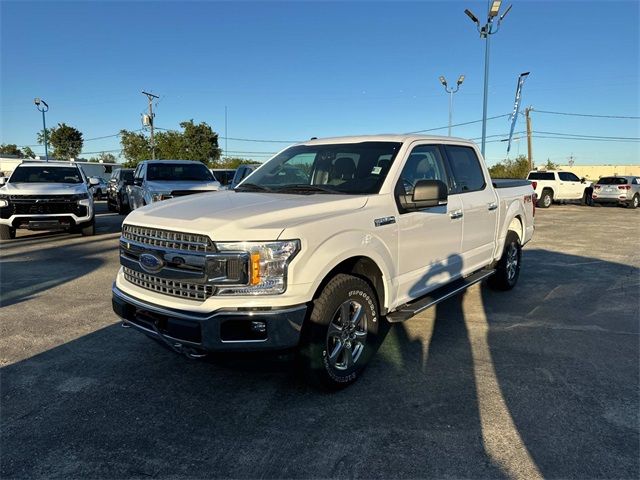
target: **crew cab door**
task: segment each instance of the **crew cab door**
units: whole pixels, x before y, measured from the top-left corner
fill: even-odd
[[[585,185],[581,183],[580,179],[574,174],[570,172],[558,172],[559,181],[561,188],[561,198],[568,199],[575,199],[582,198],[584,193]]]
[[[453,176],[455,186],[454,190],[460,198],[464,217],[464,228],[461,248],[463,265],[462,270],[464,274],[471,273],[491,263],[495,246],[499,208],[498,199],[492,185],[488,173],[481,162],[474,147],[455,145],[445,145],[445,151]]]
[[[398,219],[399,228],[398,255],[398,304],[404,303],[427,293],[461,274],[461,262],[460,251],[462,236],[462,207],[459,195],[449,194],[447,205],[441,205],[416,211],[404,211],[398,201],[398,195],[402,194],[411,195],[417,180],[439,180],[445,183],[451,192],[452,184],[441,146],[434,144],[417,143],[411,146],[410,153],[395,184],[395,194],[399,212]]]

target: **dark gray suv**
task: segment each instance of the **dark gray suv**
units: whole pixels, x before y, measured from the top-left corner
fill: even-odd
[[[130,210],[126,186],[133,184],[133,169],[121,168],[114,171],[113,172],[108,183],[107,190],[107,205],[109,210],[124,214]]]

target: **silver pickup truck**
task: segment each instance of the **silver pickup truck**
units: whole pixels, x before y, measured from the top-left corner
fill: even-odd
[[[220,190],[220,183],[216,181],[209,169],[202,163],[197,161],[177,160],[152,160],[139,163],[134,173],[133,185],[129,186],[127,190],[131,210],[159,201],[192,194],[215,191]]]

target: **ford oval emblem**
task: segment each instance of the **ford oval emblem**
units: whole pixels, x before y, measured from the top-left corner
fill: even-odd
[[[144,253],[139,256],[139,262],[142,268],[146,271],[151,273],[155,273],[161,270],[164,265],[164,263],[160,258],[153,254],[149,253]]]

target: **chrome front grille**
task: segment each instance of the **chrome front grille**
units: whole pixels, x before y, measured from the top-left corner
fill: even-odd
[[[210,285],[188,283],[176,281],[138,272],[124,266],[123,270],[125,278],[128,282],[143,288],[168,295],[196,300],[205,300],[213,295],[214,287]]]
[[[122,238],[137,243],[163,248],[188,252],[197,252],[206,253],[215,251],[215,248],[209,237],[203,235],[179,232],[129,225],[124,225],[122,231]]]

